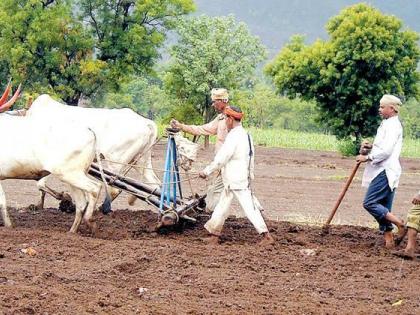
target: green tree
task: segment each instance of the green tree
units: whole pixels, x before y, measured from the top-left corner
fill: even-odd
[[[176,18],[193,11],[195,8],[193,0],[105,0],[77,0],[81,11],[81,17],[87,24],[94,41],[95,54],[97,59],[106,62],[109,82],[114,88],[118,88],[120,83],[131,74],[140,75],[149,74],[159,55],[159,49],[165,40],[166,32],[174,27]]]
[[[178,42],[170,48],[171,59],[164,79],[165,87],[172,96],[185,106],[195,109],[203,118],[204,123],[210,121],[214,113],[210,105],[210,92],[212,88],[223,87],[233,90],[241,86],[250,78],[258,64],[265,58],[266,50],[257,37],[251,35],[245,23],[236,23],[234,16],[218,17],[199,16],[182,20],[177,27]],[[187,121],[189,117],[184,117]]]
[[[267,85],[258,82],[252,89],[250,88],[235,91],[233,101],[235,105],[238,105],[245,114],[247,124],[261,128],[272,127],[275,116],[274,112],[279,103],[279,98],[274,89]]]
[[[0,62],[3,66],[5,75],[13,77],[15,81],[24,82],[26,89],[34,90],[38,93],[46,93],[57,94],[68,103],[76,104],[82,93],[88,94],[102,79],[99,73],[102,66],[101,61],[91,60],[93,43],[89,36],[84,32],[82,24],[73,19],[71,10],[70,1],[48,0],[43,1],[29,0],[24,1],[4,0],[0,2]]]
[[[110,92],[94,100],[92,105],[96,107],[121,108],[125,107],[130,108],[142,115],[151,119],[160,120],[167,117],[172,109],[173,105],[170,101],[170,99],[162,88],[162,82],[155,78],[136,77],[128,82],[122,84],[118,92]]]
[[[412,97],[411,99],[407,101],[401,109],[400,115],[401,119],[404,129],[404,134],[408,137],[414,139],[420,139],[420,102]]]
[[[245,123],[251,126],[255,126],[261,128],[275,128],[288,129],[300,131],[323,131],[316,121],[317,115],[314,102],[309,102],[298,99],[298,98],[291,100],[283,96],[276,94],[274,87],[268,84],[260,82],[253,87],[240,90],[233,93],[233,100],[234,104],[239,105],[241,109],[245,112]]]
[[[24,82],[26,90],[30,90],[36,93],[47,93],[54,94],[70,104],[76,105],[81,97],[90,97],[110,89],[118,89],[123,82],[133,74],[151,73],[151,67],[158,56],[158,48],[162,46],[166,31],[173,27],[173,18],[191,11],[194,7],[192,0],[168,0],[164,1],[140,0],[10,0],[1,0],[0,5],[0,71],[5,77],[10,76],[16,81]]]
[[[320,112],[320,120],[339,138],[354,136],[359,142],[361,137],[373,135],[379,122],[377,111],[380,98],[386,93],[407,97],[416,96],[418,76],[416,68],[419,61],[418,34],[409,30],[403,30],[401,21],[393,16],[384,15],[368,4],[357,4],[344,9],[339,15],[329,20],[327,30],[331,38],[327,41],[319,40],[309,46],[305,45],[301,36],[294,37],[289,44],[284,47],[273,61],[267,65],[265,70],[272,78],[279,92],[290,97],[299,96],[307,100],[315,100]]]

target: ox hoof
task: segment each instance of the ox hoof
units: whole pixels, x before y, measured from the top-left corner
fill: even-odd
[[[111,205],[111,200],[109,196],[107,195],[103,203],[99,208],[104,215],[106,215],[112,212]]]
[[[76,209],[76,208],[71,199],[70,200],[66,199],[62,199],[64,200],[60,201],[59,208],[62,212],[70,213],[74,213]]]
[[[32,204],[28,206],[28,210],[32,212],[34,212],[38,211],[43,210],[43,207],[41,207],[38,205]]]
[[[86,222],[88,223],[87,224],[90,230],[91,235],[92,237],[96,237],[97,236],[97,232],[98,230],[97,225],[95,221],[90,220]]]
[[[106,205],[105,203],[103,204],[99,207],[99,210],[105,215],[107,215],[113,212],[110,205]]]

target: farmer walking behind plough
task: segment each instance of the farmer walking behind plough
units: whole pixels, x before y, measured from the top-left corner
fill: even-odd
[[[185,132],[195,135],[216,135],[215,152],[216,154],[225,140],[228,132],[224,112],[225,108],[229,105],[229,98],[228,91],[224,88],[215,88],[211,90],[211,95],[212,105],[218,114],[213,120],[206,124],[198,126],[196,125],[188,125],[181,123],[174,119],[171,120],[171,126],[174,128],[178,128]],[[216,205],[220,198],[220,195],[223,189],[223,184],[220,172],[219,172],[214,179],[212,183],[208,188],[206,200],[206,211],[210,213],[213,212]]]
[[[171,120],[171,127],[180,129],[185,132],[195,135],[216,135],[215,154],[216,154],[223,144],[228,133],[228,129],[226,125],[226,118],[224,112],[226,107],[229,106],[229,95],[227,89],[223,88],[215,88],[211,90],[211,95],[212,105],[218,114],[212,121],[206,124],[198,126],[196,125],[189,125],[183,124],[174,119]],[[207,189],[206,206],[206,212],[211,213],[213,212],[219,200],[224,187],[220,170],[216,175],[211,184]],[[254,195],[253,198],[256,206],[259,210],[263,210],[261,205]]]
[[[401,103],[400,99],[392,95],[385,95],[380,99],[379,114],[383,119],[377,131],[371,152],[367,155],[357,155],[357,162],[368,162],[363,175],[362,186],[368,187],[363,204],[364,208],[376,219],[379,224],[379,229],[384,235],[386,249],[395,247],[394,237],[392,232],[394,223],[398,228],[398,234],[396,240],[398,243],[405,233],[405,229],[404,221],[392,214],[391,211],[395,191],[398,185],[401,172],[401,168],[399,158],[402,146],[403,130],[400,121],[398,117],[399,107]],[[361,146],[367,146],[370,144],[365,141]]]
[[[200,177],[205,178],[215,171],[221,170],[223,183],[223,189],[219,200],[210,219],[205,225],[205,227],[211,236],[205,240],[211,244],[217,244],[225,221],[230,213],[230,206],[234,195],[242,208],[245,214],[257,230],[263,237],[259,244],[266,245],[274,243],[274,240],[268,230],[260,211],[260,206],[256,199],[253,195],[251,189],[250,182],[253,178],[254,162],[254,148],[251,136],[245,130],[242,126],[241,121],[243,114],[239,108],[232,106],[225,108],[226,124],[229,131],[223,144],[217,153],[214,159],[204,170],[200,172]]]

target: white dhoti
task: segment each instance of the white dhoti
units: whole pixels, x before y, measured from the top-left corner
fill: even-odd
[[[268,232],[268,230],[259,208],[254,202],[259,202],[252,195],[250,189],[245,189],[235,190],[224,188],[222,192],[219,200],[209,221],[204,226],[210,234],[220,235],[225,221],[228,217],[230,213],[230,206],[234,195],[235,196],[244,212],[259,234]]]
[[[212,212],[213,212],[218,203],[220,199],[220,197],[224,188],[221,172],[218,172],[212,183],[208,188],[207,192],[206,203],[207,212],[211,213]]]

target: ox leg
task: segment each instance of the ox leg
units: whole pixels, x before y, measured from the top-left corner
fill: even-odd
[[[112,203],[121,193],[121,190],[118,189],[110,186],[108,184],[108,191],[109,195],[111,198],[110,202]],[[110,207],[109,201],[108,203],[106,199],[106,197],[104,201],[99,207],[98,210],[104,214],[108,214],[113,211],[112,210]],[[104,185],[105,184],[101,184],[101,190]]]
[[[54,198],[61,201],[65,200],[65,201],[72,203],[71,197],[67,194],[63,192],[60,193],[47,186],[46,182],[49,177],[48,175],[37,182],[37,186],[41,193],[40,202],[34,207],[38,210],[42,210],[44,209],[45,197],[47,193],[50,195]]]
[[[0,209],[3,221],[5,227],[12,227],[12,223],[7,210],[6,199],[4,191],[0,183]]]
[[[83,216],[84,213],[88,205],[88,203],[85,197],[85,194],[79,189],[71,187],[72,195],[75,200],[76,208],[74,221],[70,230],[70,233],[75,233],[77,232],[82,220]]]
[[[86,223],[89,227],[93,236],[95,236],[97,231],[97,225],[95,221],[94,221],[92,217],[95,209],[96,209],[96,205],[99,198],[99,193],[101,189],[101,185],[96,183],[92,181],[92,184],[97,186],[94,192],[92,193],[86,192],[86,194],[85,195],[88,201],[88,206],[84,215],[84,219]]]
[[[46,180],[48,176],[43,178],[37,182],[37,186],[41,194],[40,199],[37,205],[35,206],[37,210],[43,210],[44,208],[45,198],[46,194],[45,190],[46,184]]]
[[[84,212],[86,212],[84,218],[89,227],[93,233],[95,233],[96,225],[92,219],[92,215],[94,211],[99,194],[100,185],[90,179],[82,172],[78,173],[69,175],[64,175],[61,179],[67,183],[72,186],[76,200],[76,217],[73,225],[70,232],[76,233],[80,224]]]
[[[112,187],[108,185],[108,192],[110,196],[112,202],[117,198],[122,191],[113,187]],[[102,208],[104,207],[105,201],[104,202],[99,208],[100,209],[102,213]],[[103,186],[103,185],[104,184],[100,185]]]

